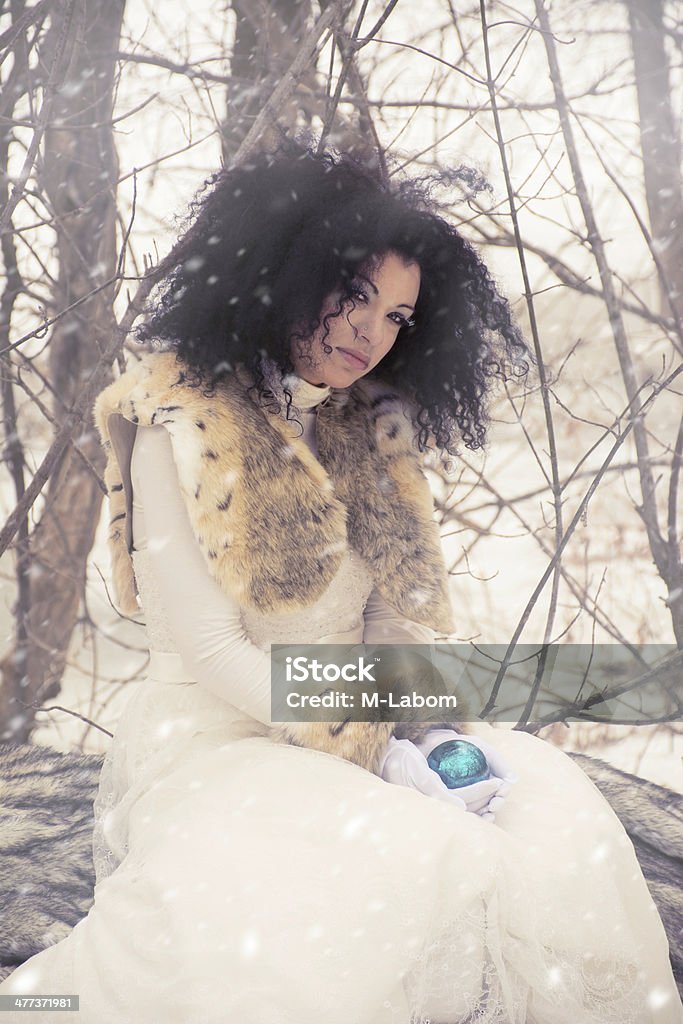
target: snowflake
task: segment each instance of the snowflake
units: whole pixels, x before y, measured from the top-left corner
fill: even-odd
[[[250,929],[243,935],[240,947],[242,957],[246,959],[254,956],[259,952],[260,946],[260,939],[255,929]]]
[[[657,987],[650,990],[647,997],[648,1006],[654,1011],[659,1010],[670,1002],[672,997],[671,992],[661,987]]]
[[[18,975],[13,977],[10,983],[13,995],[33,994],[41,989],[41,975],[40,971],[32,967],[30,968],[24,967]]]
[[[597,864],[605,861],[609,858],[611,850],[610,844],[604,842],[595,846],[590,858],[591,863]]]
[[[356,835],[369,823],[369,816],[366,814],[353,817],[347,822],[342,830],[342,838],[347,839],[353,838]]]
[[[555,966],[548,970],[548,983],[553,987],[560,985],[562,981],[562,973],[559,967]]]
[[[202,256],[194,256],[185,261],[184,268],[188,273],[197,273],[203,266],[205,261]]]

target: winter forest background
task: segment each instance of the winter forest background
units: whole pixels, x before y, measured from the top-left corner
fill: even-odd
[[[571,749],[585,749],[683,791],[680,753],[683,647],[680,484],[683,453],[683,192],[679,114],[682,107],[683,2],[659,0],[525,0],[502,2],[333,0],[160,0],[7,0],[0,9],[0,122],[2,283],[0,287],[0,401],[2,410],[0,624],[0,730],[2,738],[101,751],[132,686],[145,676],[146,654],[142,625],[122,619],[109,600],[102,453],[89,415],[93,397],[139,348],[127,334],[152,285],[145,272],[170,250],[193,195],[210,172],[285,134],[307,129],[334,145],[385,164],[389,174],[455,170],[451,187],[437,193],[444,212],[481,249],[511,301],[538,361],[524,388],[512,380],[496,395],[487,452],[462,450],[447,474],[431,473],[449,563],[459,642],[612,644],[633,655],[626,677],[611,680],[637,708],[633,681],[644,674],[638,645],[666,645],[666,676],[672,687],[664,721],[651,725],[551,724],[541,734]]]

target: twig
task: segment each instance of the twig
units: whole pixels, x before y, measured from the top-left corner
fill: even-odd
[[[11,52],[14,41],[26,30],[33,24],[44,19],[53,0],[40,0],[35,5],[27,10],[18,18],[13,23],[5,32],[0,35],[0,50],[4,51],[0,59],[0,65],[4,61],[5,57]]]
[[[91,719],[68,708],[57,705],[52,705],[47,707],[43,707],[35,705],[28,705],[38,712],[45,712],[60,711],[80,720],[97,729],[111,738],[114,734]]]
[[[302,75],[324,46],[326,40],[320,41],[328,32],[334,32],[342,23],[352,4],[352,0],[337,0],[328,5],[299,46],[297,55],[284,75],[259,113],[230,166],[235,166],[247,158],[257,147],[260,138],[266,128],[276,121],[277,113],[288,101],[295,89]]]
[[[115,55],[116,59],[125,62],[136,63],[154,66],[191,79],[195,78],[224,85],[228,85],[235,80],[231,75],[213,73],[190,63],[180,64],[157,54],[138,54],[119,50]]]
[[[604,294],[602,290],[589,284],[587,278],[581,278],[574,270],[552,253],[526,239],[523,243],[526,251],[538,256],[563,285],[573,290],[604,302]],[[668,334],[675,326],[672,319],[661,316],[643,305],[639,306],[617,297],[618,308],[656,326]],[[503,247],[515,246],[514,235],[503,226],[498,224],[500,235],[491,235],[473,219],[469,222],[478,233],[484,244]],[[484,215],[484,211],[477,211],[477,217]]]
[[[600,722],[606,720],[589,714],[591,708],[597,704],[606,703],[649,684],[658,679],[665,668],[672,679],[679,677],[683,661],[683,651],[676,650],[655,666],[648,665],[643,673],[631,679],[591,695],[583,701],[577,700],[567,705],[558,716],[558,712],[554,711],[529,724],[529,728],[534,729],[573,717],[588,721]],[[679,705],[675,712],[648,720],[648,722],[676,721],[681,715],[681,703],[679,698]],[[610,715],[608,721],[612,724],[628,724]]]
[[[517,214],[516,201],[507,156],[505,142],[497,106],[495,83],[492,71],[487,25],[485,0],[480,0],[480,12],[486,67],[488,89],[498,145],[506,186],[510,213],[524,286],[524,290],[540,383],[546,430],[548,439],[551,474],[551,488],[555,518],[555,541],[558,552],[563,533],[562,496],[556,439],[544,359],[531,287]],[[545,627],[543,644],[547,645],[552,632],[557,605],[561,577],[559,556],[554,561],[553,581]],[[530,703],[524,714],[532,707],[539,687],[545,662],[544,656],[539,661],[538,671],[529,696]]]
[[[11,344],[0,350],[0,357],[18,348],[33,338],[41,338],[45,336],[49,328],[75,309],[84,304],[100,292],[108,288],[118,280],[117,275],[113,275],[102,283],[63,309],[52,318],[46,318],[40,326],[27,333]]]
[[[667,508],[667,536],[672,562],[678,565],[679,571],[681,567],[681,559],[678,540],[677,521],[677,511],[678,489],[683,451],[683,415],[682,415],[678,431],[673,454],[669,484]]]
[[[54,427],[58,427],[58,421],[39,397],[22,379],[18,370],[17,372],[17,384],[29,397],[31,403],[37,407],[47,421]],[[107,489],[103,479],[95,467],[73,438],[70,438],[70,444],[76,454],[80,458],[86,469],[93,477],[103,494],[107,495]],[[37,373],[44,385],[51,393],[54,399],[64,407],[64,403],[56,393],[53,387],[22,353],[18,354],[27,362],[31,372]]]
[[[607,258],[604,243],[598,228],[578,154],[558,60],[547,11],[543,0],[535,0],[535,7],[541,28],[561,126],[578,198],[587,230],[587,238],[597,265],[614,342],[627,395],[630,401],[634,400],[639,389],[623,319],[614,288],[613,277]],[[650,467],[647,434],[641,416],[631,421],[638,460],[642,500],[642,506],[638,509],[659,574],[671,592],[677,584],[674,568],[670,563],[668,547],[660,531],[658,511],[655,496],[655,483]],[[672,616],[673,628],[679,642],[683,643],[683,625]]]
[[[342,66],[340,70],[334,92],[327,100],[324,122],[318,143],[317,152],[322,153],[325,147],[348,74],[354,58],[354,36],[347,37],[341,27],[335,32],[335,39],[342,57]],[[366,0],[354,30],[358,30],[363,12],[367,4]]]
[[[74,42],[71,38],[71,29],[77,0],[66,0],[66,10],[62,27],[57,41],[43,100],[34,131],[23,165],[0,217],[0,234],[8,227],[11,217],[23,194],[38,153],[41,141],[50,119],[54,98],[68,68],[70,52]]]
[[[22,519],[33,505],[67,446],[73,433],[89,413],[95,398],[106,382],[112,364],[122,349],[125,339],[159,277],[176,263],[192,234],[192,228],[175,246],[157,267],[151,268],[140,283],[119,324],[115,326],[110,342],[103,351],[88,379],[22,497],[8,518],[0,534],[0,556],[12,541]],[[335,4],[331,4],[309,32],[289,70],[266,104],[235,155],[234,164],[241,162],[256,148],[260,134],[277,115],[278,110],[286,103],[306,65],[306,61],[314,58],[318,51],[321,36],[338,23],[348,8],[349,0],[340,0]]]
[[[506,672],[513,656],[514,650],[524,628],[531,610],[554,569],[554,565],[558,561],[586,510],[606,471],[620,447],[624,444],[635,425],[652,405],[658,395],[670,385],[683,371],[683,364],[680,364],[666,379],[663,383],[654,388],[648,397],[631,415],[630,419],[623,432],[615,441],[581,501],[556,551],[537,584],[521,616],[507,649],[488,701],[480,716],[484,718],[495,709],[495,702]]]
[[[463,76],[476,84],[481,86],[486,84],[483,80],[465,70],[459,66],[452,63],[425,49],[403,41],[399,41],[380,39],[374,41],[380,45],[392,46],[402,49],[406,49],[415,52],[432,60]]]
[[[398,0],[390,0],[380,17],[368,33],[357,42],[357,48],[359,49],[375,39],[377,34],[388,19],[398,2]]]
[[[670,309],[678,338],[678,342],[671,339],[679,354],[683,356],[683,326],[672,287],[665,269],[649,231],[633,199],[611,169],[583,123],[579,120],[579,126],[599,160],[606,175],[627,203],[639,228],[647,246],[658,273],[661,286]]]

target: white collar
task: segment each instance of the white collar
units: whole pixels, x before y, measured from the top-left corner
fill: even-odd
[[[263,356],[261,362],[261,368],[266,385],[272,392],[277,401],[281,403],[284,411],[286,404],[285,388],[292,394],[291,407],[300,412],[312,410],[328,398],[332,392],[332,388],[326,385],[320,386],[313,385],[295,373],[290,373],[283,376],[279,366],[272,360]]]
[[[330,396],[332,390],[330,386],[317,386],[312,384],[296,374],[292,373],[283,378],[283,385],[292,393],[292,403],[299,411],[307,411],[313,409]]]

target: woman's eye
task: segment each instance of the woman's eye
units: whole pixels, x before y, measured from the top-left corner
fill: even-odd
[[[415,323],[415,319],[408,318],[397,312],[393,312],[388,315],[392,318],[394,323],[401,327],[412,327]]]
[[[357,299],[363,302],[367,302],[367,293],[359,286],[354,285],[351,290],[351,294],[352,298]]]

